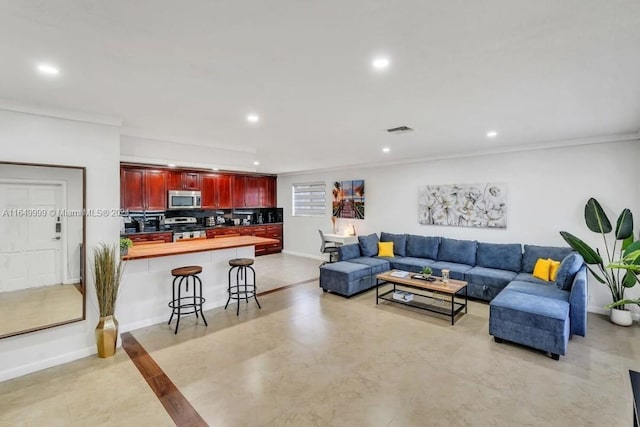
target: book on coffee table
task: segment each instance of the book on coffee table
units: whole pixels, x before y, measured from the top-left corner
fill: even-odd
[[[390,275],[394,277],[405,278],[409,276],[409,272],[397,270],[395,270],[391,272]]]

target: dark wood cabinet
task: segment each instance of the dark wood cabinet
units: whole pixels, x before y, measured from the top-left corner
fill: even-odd
[[[131,210],[165,210],[167,199],[167,171],[151,169],[127,168],[121,168],[121,208]]]
[[[132,210],[144,210],[144,170],[136,169],[121,169],[121,208]]]
[[[121,207],[130,210],[165,210],[167,203],[167,191],[172,190],[202,191],[202,209],[264,208],[277,207],[277,178],[273,176],[259,176],[224,173],[213,173],[166,169],[155,169],[132,165],[122,165],[121,170]]]
[[[182,184],[184,190],[193,190],[193,191],[201,189],[200,184],[200,174],[196,172],[184,172],[182,175]]]
[[[145,210],[165,210],[167,207],[167,198],[166,175],[166,171],[152,170],[146,170],[144,178],[145,184]]]
[[[208,174],[202,174],[200,178],[201,182],[202,200],[202,209],[229,209],[233,208],[232,191],[232,176],[228,175]]]
[[[197,172],[190,172],[178,171],[172,170],[167,172],[167,190],[185,190],[194,191],[201,190],[201,174]]]
[[[138,244],[153,243],[158,242],[171,243],[173,240],[173,232],[157,232],[159,233],[154,233],[136,234],[123,236],[131,239],[134,245]]]
[[[232,197],[233,207],[240,208],[246,207],[245,197],[246,181],[246,176],[240,175],[236,175],[232,177],[232,187],[233,185]]]

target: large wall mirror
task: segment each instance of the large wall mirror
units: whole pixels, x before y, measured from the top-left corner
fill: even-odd
[[[55,165],[24,164],[0,162],[0,338],[4,338],[83,320],[85,316],[85,198],[85,168]]]

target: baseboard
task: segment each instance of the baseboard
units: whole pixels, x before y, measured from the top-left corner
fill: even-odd
[[[67,363],[76,360],[96,354],[97,350],[95,345],[94,345],[68,353],[45,359],[39,360],[33,363],[21,366],[0,372],[0,382],[23,376],[31,373],[49,368]]]
[[[590,312],[607,316],[609,316],[610,310],[603,307],[597,306],[591,306],[591,305],[587,307],[587,311]],[[632,312],[632,319],[636,321],[640,321],[640,313],[634,312]]]

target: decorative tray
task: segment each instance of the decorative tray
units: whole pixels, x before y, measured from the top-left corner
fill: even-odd
[[[431,276],[427,277],[421,274],[415,274],[411,276],[411,278],[423,280],[431,282],[436,280],[436,278]]]

